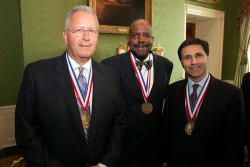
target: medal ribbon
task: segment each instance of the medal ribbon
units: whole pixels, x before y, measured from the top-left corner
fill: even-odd
[[[148,71],[147,79],[147,83],[145,83],[145,82],[142,75],[141,70],[140,72],[136,66],[135,62],[135,58],[132,54],[131,52],[130,54],[130,60],[134,69],[138,82],[140,86],[143,97],[145,101],[147,101],[149,96],[150,88],[151,84],[150,80],[151,82],[151,69],[152,69],[151,67]]]
[[[85,110],[86,112],[89,103],[90,101],[90,97],[93,87],[93,82],[92,67],[90,68],[90,72],[88,77],[88,81],[87,86],[88,84],[86,96],[88,98],[84,99],[83,97],[84,97],[82,93],[79,88],[79,85],[78,80],[76,76],[72,66],[68,57],[68,54],[66,55],[68,64],[70,68],[69,69],[71,76],[72,83],[76,97],[80,104],[84,112]]]
[[[185,101],[185,106],[187,115],[190,121],[190,122],[194,122],[196,118],[199,111],[201,105],[204,99],[205,95],[207,91],[210,80],[210,75],[208,75],[208,78],[207,78],[203,87],[198,97],[196,105],[195,105],[193,109],[191,106],[191,100],[190,100],[188,84],[187,84],[186,88]]]

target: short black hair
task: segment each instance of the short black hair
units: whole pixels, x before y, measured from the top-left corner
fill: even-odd
[[[201,45],[203,48],[204,52],[208,55],[209,55],[209,45],[207,41],[202,40],[198,38],[191,38],[189,39],[185,39],[187,40],[183,41],[181,45],[179,46],[178,51],[179,60],[181,60],[181,52],[183,48],[190,45],[195,45],[193,44],[197,45]]]

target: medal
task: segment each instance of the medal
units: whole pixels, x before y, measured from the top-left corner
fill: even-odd
[[[148,114],[152,112],[153,108],[152,104],[151,103],[146,101],[147,102],[144,102],[141,106],[141,110],[144,114]]]
[[[142,73],[136,66],[135,59],[135,58],[131,52],[130,55],[130,60],[134,69],[136,77],[140,87],[143,97],[145,102],[141,105],[141,110],[144,114],[148,114],[152,112],[153,108],[152,104],[148,102],[147,103],[149,95],[152,88],[153,78],[153,73],[152,69],[154,68],[150,68],[145,75],[144,77]],[[150,56],[152,55],[149,55],[149,59],[150,61]]]
[[[81,114],[81,118],[82,122],[84,128],[89,128],[90,126],[90,121],[91,119],[89,114],[85,112]]]
[[[195,123],[188,123],[185,127],[185,132],[188,134],[186,135],[191,135],[193,130],[194,124]]]

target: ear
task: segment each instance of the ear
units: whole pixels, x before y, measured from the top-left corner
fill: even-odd
[[[152,44],[154,40],[154,37],[152,37],[151,40]]]
[[[126,37],[126,41],[128,44],[129,40],[129,36]]]
[[[180,62],[181,63],[183,70],[184,68],[183,63],[181,59]]]
[[[68,39],[67,33],[64,29],[63,34],[64,43],[67,45],[68,44],[68,40],[67,37]]]

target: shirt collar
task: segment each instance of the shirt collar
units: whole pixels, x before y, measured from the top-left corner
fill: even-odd
[[[89,72],[91,67],[92,61],[92,59],[88,59],[90,60],[82,66],[81,66],[74,61],[70,56],[68,56],[69,58],[70,64],[71,62],[72,67],[74,70],[74,71],[80,67],[82,67]]]
[[[198,84],[199,84],[199,88],[201,85],[201,89],[203,87],[208,77],[209,73],[205,74],[207,75],[199,82],[195,84]],[[188,84],[189,88],[192,88],[193,84],[194,84],[196,83],[194,82],[189,78],[188,79]]]

